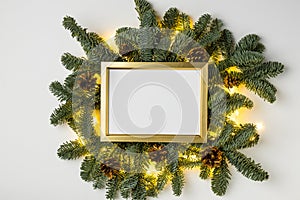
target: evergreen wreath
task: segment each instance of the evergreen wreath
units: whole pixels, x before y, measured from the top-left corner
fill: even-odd
[[[276,100],[276,88],[268,80],[283,72],[284,66],[278,62],[266,61],[263,54],[265,47],[260,41],[260,37],[254,34],[247,35],[236,43],[231,32],[223,27],[222,20],[213,18],[208,14],[204,14],[193,25],[189,16],[175,8],[170,8],[160,20],[151,6],[146,0],[135,0],[140,22],[140,28],[121,28],[116,31],[115,41],[119,50],[115,51],[99,36],[78,25],[72,17],[66,16],[63,21],[63,25],[80,43],[88,58],[77,57],[69,53],[62,54],[61,60],[63,65],[72,72],[63,83],[56,81],[51,83],[50,90],[58,99],[61,103],[59,107],[55,109],[50,118],[51,124],[55,126],[64,124],[68,124],[78,136],[77,140],[66,142],[59,147],[57,155],[62,159],[69,160],[84,157],[81,167],[81,178],[85,181],[93,183],[95,189],[107,188],[106,199],[116,199],[119,190],[122,197],[126,199],[144,200],[148,197],[156,197],[170,181],[174,195],[180,196],[185,182],[184,169],[199,169],[201,179],[211,179],[211,189],[217,195],[221,196],[225,194],[231,178],[228,164],[232,165],[247,178],[256,181],[264,181],[270,176],[261,166],[238,150],[251,147],[258,143],[259,137],[256,125],[250,123],[240,124],[231,119],[231,114],[241,108],[251,109],[253,105],[252,100],[240,93],[233,90],[233,88],[245,87],[266,101],[272,103]],[[208,142],[204,144],[154,143],[112,143],[100,142],[99,135],[96,131],[94,117],[99,123],[100,101],[100,87],[101,81],[99,71],[91,70],[90,66],[95,65],[99,66],[100,61],[137,62],[189,62],[205,61],[209,59],[214,61],[217,71],[221,76],[222,82],[217,81],[215,70],[210,69],[209,76],[208,120],[210,125],[208,129]],[[201,48],[197,47],[181,55],[173,53],[172,48],[183,48],[185,41],[178,32],[186,35],[198,43]],[[89,110],[82,109],[81,103],[85,101],[93,103],[93,108]],[[162,38],[156,35],[166,35],[165,29],[170,30],[166,41],[156,41]],[[161,42],[167,46],[166,50],[162,50],[156,46]],[[149,166],[154,166],[156,173],[148,173]],[[81,102],[74,102],[74,95],[80,96]],[[151,44],[154,48],[142,48],[146,44]],[[80,110],[71,109],[75,103]],[[151,32],[145,32],[145,28],[153,28]],[[74,87],[80,88],[74,93]],[[138,154],[129,154],[133,152]]]

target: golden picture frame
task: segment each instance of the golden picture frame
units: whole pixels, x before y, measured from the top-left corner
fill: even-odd
[[[168,143],[172,142],[181,143],[206,143],[207,139],[207,102],[208,88],[207,84],[208,80],[208,69],[209,63],[205,62],[195,62],[191,63],[187,62],[102,62],[101,65],[101,120],[100,135],[101,141],[106,142],[159,142]],[[109,106],[110,98],[110,75],[112,72],[112,70],[196,70],[199,75],[199,84],[200,82],[199,91],[199,116],[197,124],[199,120],[199,131],[195,134],[188,135],[174,132],[170,134],[159,133],[151,134],[147,133],[143,133],[133,134],[129,132],[115,133],[111,132],[109,127],[110,113],[110,104]]]

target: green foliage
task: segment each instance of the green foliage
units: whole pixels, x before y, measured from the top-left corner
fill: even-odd
[[[244,107],[250,109],[253,107],[253,103],[250,99],[243,95],[239,93],[234,93],[234,94],[230,96],[227,98],[226,107],[226,112],[229,116],[231,114],[238,109]]]
[[[135,4],[136,4],[136,8],[135,8],[137,12],[138,13],[140,18],[138,19],[140,19],[142,15],[144,15],[147,11],[152,10],[153,10],[152,7],[152,5],[148,2],[145,0],[134,0]]]
[[[147,191],[145,185],[144,174],[140,173],[142,174],[139,174],[139,179],[136,186],[133,191],[132,194],[132,200],[146,200],[147,198]]]
[[[96,189],[104,189],[106,185],[107,178],[104,174],[99,172],[99,169],[97,173],[96,171],[94,178],[93,183],[94,181],[93,186],[93,188]]]
[[[213,177],[211,183],[211,187],[213,192],[217,195],[222,196],[225,194],[231,178],[231,174],[228,168],[227,162],[224,158],[221,163],[220,167],[215,168],[213,172]]]
[[[66,69],[75,71],[80,68],[85,59],[76,57],[69,53],[66,53],[62,55],[61,60],[62,64],[66,67]]]
[[[62,85],[60,82],[56,81],[55,81],[50,84],[49,89],[53,94],[53,95],[57,97],[59,101],[66,101],[71,100],[72,96],[72,92],[70,88],[67,87]]]
[[[72,117],[72,105],[71,101],[67,101],[67,102],[62,104],[57,108],[54,110],[50,117],[50,123],[55,126],[64,124],[65,123]]]
[[[158,191],[162,191],[165,187],[168,181],[168,176],[170,173],[168,170],[164,169],[163,172],[162,170],[158,176],[157,181],[157,189]]]
[[[185,159],[180,158],[179,161],[179,165],[183,167],[185,169],[191,169],[196,168],[200,166],[201,166],[201,161],[199,160],[194,161],[193,159],[193,161]]]
[[[205,35],[199,40],[199,44],[204,47],[206,47],[214,42],[215,42],[221,37],[221,33],[218,31],[213,31],[209,32]]]
[[[73,89],[74,83],[77,76],[77,73],[75,72],[71,73],[73,74],[68,75],[64,81],[64,86],[71,90]]]
[[[263,44],[261,43],[260,42],[260,37],[258,35],[252,34],[248,34],[250,35],[247,35],[240,40],[237,45],[237,51],[252,51],[261,53],[263,52],[265,48]]]
[[[90,182],[94,180],[94,175],[99,167],[100,169],[100,164],[97,162],[95,157],[90,155],[85,157],[81,165],[81,170],[80,174],[81,178],[85,181]]]
[[[266,79],[275,77],[282,73],[283,73],[284,65],[278,62],[266,62],[254,67],[246,70],[244,72],[246,78],[257,79]]]
[[[221,31],[221,35],[219,40],[218,43],[220,44],[220,48],[224,56],[225,55],[227,57],[231,56],[233,53],[235,49],[235,42],[232,32],[227,29],[225,29]]]
[[[200,178],[205,180],[206,179],[209,177],[210,173],[210,168],[206,167],[208,166],[203,165],[202,164],[200,168],[200,172],[199,176]]]
[[[235,127],[234,134],[223,146],[223,147],[225,151],[229,150],[240,149],[244,147],[254,137],[257,137],[258,135],[255,125],[251,124],[243,124],[245,125],[240,125],[240,127]]]
[[[135,174],[127,173],[124,179],[121,183],[120,187],[121,195],[123,198],[128,199],[131,195],[133,189],[136,188],[137,185],[139,180],[139,174]]]
[[[213,144],[213,146],[216,146],[220,148],[223,147],[225,143],[231,139],[232,135],[232,134],[234,131],[234,125],[230,123],[226,122],[226,123],[223,129],[220,134],[220,135]]]
[[[267,172],[262,169],[260,164],[256,164],[251,158],[248,158],[243,154],[237,151],[228,151],[230,152],[226,152],[226,156],[230,163],[236,167],[239,172],[240,172],[246,177],[255,181],[262,181],[267,180],[269,176]]]
[[[252,67],[259,65],[264,61],[264,57],[263,54],[257,52],[245,50],[241,51],[236,51],[232,56],[230,59],[232,63],[233,66],[237,66],[242,69]]]
[[[268,81],[264,79],[246,79],[244,82],[246,87],[250,90],[254,92],[262,98],[267,101],[271,103],[275,102],[276,100],[276,94],[277,90],[274,85],[273,85]]]
[[[172,186],[173,194],[176,196],[180,196],[182,194],[182,190],[184,186],[184,176],[183,172],[179,167],[173,175],[172,182]]]
[[[61,159],[68,160],[77,159],[87,154],[88,152],[88,151],[84,145],[80,142],[77,140],[73,141],[71,141],[63,143],[60,147],[57,152],[57,154]]]
[[[116,176],[115,176],[111,179],[107,180],[106,185],[106,198],[110,200],[112,200],[116,199],[118,190],[119,190],[120,184],[120,177]]]
[[[163,18],[162,25],[163,28],[169,29],[176,30],[177,26],[178,27],[180,12],[177,8],[170,8],[165,14]]]
[[[144,13],[142,16],[141,21],[141,25],[139,26],[144,27],[156,27],[158,26],[158,22],[157,22],[155,13],[153,12],[147,11],[149,12]]]
[[[200,40],[198,39],[205,34],[208,30],[208,26],[211,22],[212,18],[210,14],[205,14],[203,15],[202,15],[194,25],[194,30],[193,28],[195,37],[194,39],[196,40]]]
[[[79,26],[73,18],[69,16],[66,16],[63,21],[63,25],[65,28],[66,29],[70,31],[73,38],[75,38],[80,42],[82,47],[86,53],[87,53],[92,49],[97,46],[102,42],[103,42],[103,39],[97,35],[98,34],[92,32],[88,33],[86,29]]]
[[[158,25],[158,23],[156,17],[155,12],[152,7],[150,3],[145,0],[135,0],[136,7],[136,11],[137,11],[139,15],[139,19],[141,22],[140,26],[143,27],[153,27]]]
[[[178,22],[177,26],[178,28],[181,32],[190,30],[191,29],[190,24],[191,24],[191,20],[189,16],[188,15],[184,13],[180,13],[178,17]]]

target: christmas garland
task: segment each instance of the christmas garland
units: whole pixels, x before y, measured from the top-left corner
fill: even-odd
[[[160,20],[151,6],[146,0],[135,0],[140,22],[140,28],[121,28],[116,31],[115,42],[117,46],[116,50],[111,47],[98,35],[79,26],[73,18],[68,16],[64,18],[63,25],[80,43],[87,57],[77,57],[69,53],[64,53],[61,59],[63,65],[72,72],[63,83],[56,81],[51,83],[50,90],[58,99],[61,103],[59,107],[55,109],[50,118],[51,124],[56,125],[68,124],[78,136],[77,140],[66,142],[58,148],[58,156],[63,159],[68,160],[84,157],[81,167],[81,178],[85,181],[93,183],[95,189],[107,188],[106,199],[115,199],[119,190],[122,198],[143,199],[150,197],[156,197],[170,181],[175,196],[181,195],[185,180],[184,175],[184,169],[199,169],[201,179],[211,179],[211,189],[217,195],[225,195],[231,176],[228,163],[232,165],[244,176],[255,181],[264,181],[270,176],[261,166],[238,150],[251,147],[258,143],[259,137],[257,126],[251,123],[240,124],[233,119],[234,112],[242,108],[252,109],[253,101],[236,90],[240,87],[244,87],[253,92],[266,101],[272,103],[276,100],[276,89],[268,80],[283,72],[284,65],[277,62],[266,61],[263,52],[265,48],[257,35],[251,34],[244,37],[236,44],[232,34],[228,29],[224,29],[222,20],[213,18],[208,14],[204,14],[193,25],[189,16],[175,8],[170,8]],[[112,143],[100,141],[99,131],[100,95],[101,75],[99,66],[102,61],[135,62],[206,62],[210,60],[216,64],[209,69],[208,96],[208,142],[203,144],[159,143]]]

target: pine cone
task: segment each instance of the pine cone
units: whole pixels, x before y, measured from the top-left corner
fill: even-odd
[[[106,160],[102,163],[101,162],[100,169],[110,180],[113,176],[114,176],[118,174],[121,167],[120,164],[120,162],[113,158]]]
[[[208,167],[210,168],[214,168],[220,166],[222,159],[223,153],[216,147],[207,147],[201,154],[201,160],[203,165]]]
[[[191,49],[188,54],[187,57],[190,62],[208,62],[209,60],[210,55],[209,57],[209,55],[204,48],[200,47],[196,47],[192,49]]]
[[[235,76],[231,73],[228,73],[226,70],[224,80],[224,86],[228,88],[232,88],[232,87],[240,85],[241,81]]]
[[[134,48],[131,44],[121,44],[119,47],[119,53],[124,56],[125,55],[126,55],[135,49]]]
[[[166,148],[163,147],[165,146],[159,145],[161,146],[155,145],[149,149],[149,156],[152,161],[156,162],[160,162],[166,159],[166,154],[167,156],[168,152]]]
[[[97,79],[95,78],[91,72],[87,71],[87,72],[81,74],[78,78],[78,82],[77,82],[80,88],[82,88],[84,90],[90,90],[94,88],[95,88]]]

